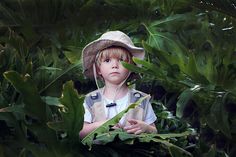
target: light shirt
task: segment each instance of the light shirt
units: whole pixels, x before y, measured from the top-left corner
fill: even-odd
[[[112,100],[107,98],[104,95],[102,100],[104,105],[105,111],[105,112],[107,119],[111,119],[112,118],[125,109],[130,105],[129,101],[129,97],[130,93],[129,91],[125,96],[115,101],[117,105],[115,106],[110,107],[106,107],[106,105],[113,102]],[[144,116],[144,122],[148,123],[146,124],[151,124],[155,122],[157,118],[150,103],[148,103],[146,107],[146,114]],[[84,120],[85,122],[92,123],[92,115],[89,110],[87,104],[86,106],[86,102],[83,103],[85,109]],[[123,124],[125,119],[124,115],[120,121],[120,124]]]

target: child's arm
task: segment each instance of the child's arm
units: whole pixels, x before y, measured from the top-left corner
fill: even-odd
[[[129,133],[139,134],[142,133],[146,132],[147,133],[157,133],[157,131],[156,127],[154,123],[150,124],[148,124],[143,121],[132,119],[128,120],[128,122],[132,125],[124,127],[124,130],[128,132]]]
[[[92,123],[84,122],[83,128],[82,129],[79,134],[80,138],[82,139],[88,134],[103,124],[105,121],[99,121],[101,122],[96,122]]]

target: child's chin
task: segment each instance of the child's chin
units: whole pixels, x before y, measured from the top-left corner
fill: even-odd
[[[110,82],[115,85],[119,85],[123,82],[119,80],[115,80]]]

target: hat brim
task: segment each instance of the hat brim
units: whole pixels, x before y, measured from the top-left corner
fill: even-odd
[[[123,47],[129,51],[132,55],[132,56],[140,59],[143,60],[145,55],[144,49],[139,47],[136,47],[132,45],[128,45],[119,41],[110,40],[104,39],[99,39],[101,40],[96,40],[90,43],[86,46],[85,47],[82,52],[83,66],[83,72],[86,77],[93,78],[93,63],[95,62],[95,58],[98,52],[102,50],[111,46],[118,46]]]

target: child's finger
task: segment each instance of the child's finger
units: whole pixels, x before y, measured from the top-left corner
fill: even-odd
[[[127,130],[127,133],[134,133],[138,131],[139,130],[141,129],[138,128],[135,128]]]
[[[129,119],[128,122],[132,125],[133,125],[138,123],[137,120],[133,119]]]
[[[138,130],[133,134],[136,134],[137,135],[142,133],[144,131],[140,130]]]
[[[126,131],[133,128],[132,125],[128,125],[130,126],[125,126],[123,129]]]
[[[128,130],[140,127],[137,125],[139,124],[137,124],[133,125],[125,126],[123,129],[127,131]]]

